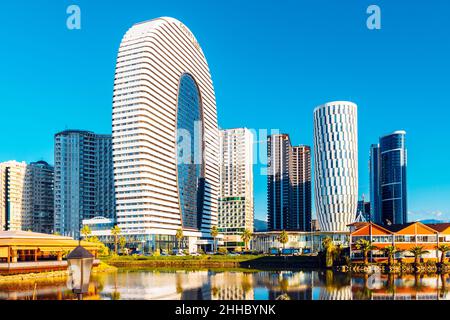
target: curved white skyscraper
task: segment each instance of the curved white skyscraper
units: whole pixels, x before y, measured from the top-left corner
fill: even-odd
[[[164,17],[134,25],[124,36],[118,53],[114,88],[113,113],[113,153],[118,225],[134,247],[138,246],[148,252],[156,249],[169,250],[178,246],[179,242],[175,235],[178,229],[182,229],[184,236],[181,242],[181,248],[195,251],[198,245],[211,244],[210,227],[217,224],[219,178],[218,163],[218,132],[215,95],[207,61],[196,39],[186,26],[176,19]]]
[[[343,101],[334,101],[317,107],[314,111],[314,136],[315,192],[316,211],[321,231],[348,231],[347,225],[353,222],[357,211],[358,191],[358,146],[357,123],[357,105],[351,102]]]

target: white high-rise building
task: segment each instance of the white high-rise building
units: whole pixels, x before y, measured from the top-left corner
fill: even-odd
[[[357,209],[358,195],[358,145],[357,122],[357,105],[351,102],[341,101],[334,101],[317,107],[314,111],[314,146],[315,180],[315,199],[317,215],[321,231],[348,231],[347,225],[354,221]]]
[[[5,230],[18,231],[23,230],[28,227],[28,221],[29,203],[27,195],[27,165],[25,162],[10,161],[6,162],[0,163],[0,230]]]
[[[243,231],[247,229],[253,232],[254,210],[253,183],[253,136],[249,129],[243,128],[238,128],[234,129],[220,130],[220,183],[219,214],[219,223],[218,225],[220,233],[224,235],[224,245],[228,248],[245,247],[241,237]]]
[[[118,53],[114,87],[113,110],[113,154],[117,217],[118,226],[127,237],[130,246],[138,246],[146,251],[161,249],[171,250],[181,244],[181,248],[195,251],[199,245],[208,251],[213,243],[210,233],[211,227],[217,224],[219,185],[219,145],[215,96],[207,61],[196,39],[186,26],[176,19],[164,17],[137,24],[130,28],[123,38]],[[184,238],[180,241],[175,237],[179,229],[183,230]]]

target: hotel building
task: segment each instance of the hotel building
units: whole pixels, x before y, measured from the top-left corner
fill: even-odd
[[[406,180],[407,158],[406,143],[405,139],[406,131],[397,131],[381,137],[379,145],[372,145],[371,152],[370,166],[371,170],[370,174],[371,178],[371,203],[374,208],[373,212],[374,222],[384,225],[387,224],[402,224],[407,223],[407,185]]]
[[[196,39],[186,26],[176,19],[164,17],[136,24],[127,31],[121,42],[117,58],[113,103],[113,152],[115,187],[117,206],[117,223],[130,242],[140,246],[145,252],[160,249],[172,250],[177,244],[176,233],[179,228],[183,230],[182,248],[196,251],[199,246],[208,251],[212,247],[213,241],[210,232],[212,226],[218,224],[219,170],[219,144],[215,95],[207,61]]]
[[[55,134],[55,171],[54,175],[55,183],[55,192],[54,205],[55,209],[54,224],[54,232],[78,238],[83,219],[89,219],[99,216],[107,218],[114,218],[115,212],[114,189],[112,167],[111,135],[99,135],[88,131],[74,130],[68,130]]]
[[[381,167],[380,162],[380,157],[379,144],[372,144],[370,148],[369,168],[370,182],[370,207],[371,221],[381,224],[382,219],[381,215],[380,202],[380,171]]]
[[[245,229],[249,230],[253,232],[254,207],[253,188],[253,136],[249,129],[243,128],[220,130],[219,134],[220,142],[220,192],[219,205],[218,224],[219,232],[224,235],[223,241],[226,248],[231,249],[244,246],[241,236]]]
[[[53,218],[54,214],[53,205],[53,167],[44,161],[40,161],[29,164],[23,162],[9,161],[0,164],[0,220],[1,230],[14,231],[30,231],[42,233],[53,233]]]
[[[309,146],[294,146],[291,150],[290,177],[291,189],[290,209],[291,207],[290,220],[290,224],[289,229],[294,230],[311,231],[311,151]]]
[[[27,164],[24,162],[9,161],[0,163],[0,230],[11,231],[18,231],[22,230],[28,226],[27,223],[28,218],[27,214],[29,210],[26,192]]]
[[[27,180],[26,184],[28,203],[27,225],[26,230],[30,230],[37,233],[42,233],[51,234],[54,230],[54,167],[43,161],[30,163],[27,167]]]
[[[376,248],[370,252],[370,260],[378,262],[386,262],[388,258],[383,248],[390,246],[395,246],[397,250],[395,254],[395,259],[401,259],[405,262],[410,262],[414,261],[414,256],[408,251],[417,246],[419,246],[428,252],[423,254],[420,259],[426,260],[440,261],[442,253],[436,249],[440,244],[450,245],[450,223],[430,224],[424,224],[420,222],[413,222],[404,224],[394,224],[381,226],[373,223],[354,223],[350,225],[350,257],[354,260],[363,260],[363,253],[357,247],[358,240],[363,239],[369,241]]]
[[[307,231],[311,230],[311,160],[310,147],[306,146],[300,146],[292,147],[288,134],[276,134],[268,137],[268,158],[269,162],[268,169],[268,231],[287,230]]]
[[[341,101],[334,101],[317,107],[314,111],[314,138],[315,172],[315,198],[316,210],[321,231],[346,231],[348,225],[354,221],[357,210],[358,194],[358,146],[357,123],[357,105],[351,102]]]

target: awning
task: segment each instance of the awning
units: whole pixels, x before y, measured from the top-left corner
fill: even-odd
[[[12,250],[36,250],[39,248],[37,247],[29,247],[23,246],[25,247],[20,246],[18,247],[11,247]]]

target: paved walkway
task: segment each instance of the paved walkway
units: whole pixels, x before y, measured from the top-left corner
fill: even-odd
[[[5,263],[0,263],[0,271],[16,270],[21,269],[33,269],[60,268],[67,267],[67,261],[40,261],[36,262],[30,261],[29,262],[25,262],[9,263],[11,264]]]

